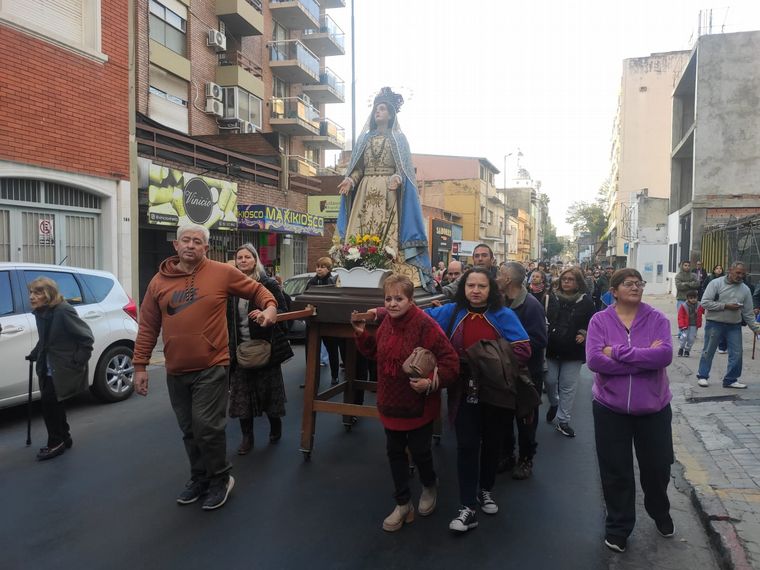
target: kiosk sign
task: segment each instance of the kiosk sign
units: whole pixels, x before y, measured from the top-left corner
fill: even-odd
[[[284,233],[302,234],[318,236],[322,236],[324,232],[324,218],[307,213],[295,211],[291,209],[265,205],[240,205],[238,209],[239,229],[246,229],[263,230]]]

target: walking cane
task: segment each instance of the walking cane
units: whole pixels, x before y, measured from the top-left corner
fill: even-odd
[[[28,394],[27,415],[27,431],[26,446],[30,446],[32,442],[31,441],[31,414],[32,392],[33,365],[34,361],[30,359],[29,362]]]
[[[752,354],[751,359],[754,360],[755,358],[755,353],[757,338],[757,334],[754,334],[753,337],[753,343]]]

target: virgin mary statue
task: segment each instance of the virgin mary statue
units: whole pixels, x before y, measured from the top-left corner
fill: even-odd
[[[347,236],[370,233],[385,237],[385,244],[398,253],[392,270],[409,276],[415,285],[433,292],[434,282],[431,274],[428,241],[422,214],[408,142],[401,130],[397,117],[404,98],[385,86],[375,98],[372,111],[359,136],[348,166],[345,179],[338,186],[341,198],[337,229],[341,239],[345,240]]]

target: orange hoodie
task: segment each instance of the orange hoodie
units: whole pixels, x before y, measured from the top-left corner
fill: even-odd
[[[204,258],[192,273],[185,273],[177,267],[178,257],[174,256],[161,263],[159,271],[150,282],[141,306],[138,332],[133,359],[136,371],[143,371],[148,364],[160,330],[164,343],[164,353],[167,373],[174,375],[206,369],[218,365],[228,365],[230,361],[226,315],[227,300],[230,295],[250,299],[257,308],[278,307],[275,298],[264,286],[245,275],[235,267]]]

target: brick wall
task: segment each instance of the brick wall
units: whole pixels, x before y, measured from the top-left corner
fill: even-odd
[[[129,174],[128,133],[128,73],[127,0],[102,0],[102,52],[109,57],[105,64],[0,24],[0,157],[7,160],[72,172],[125,180]]]

